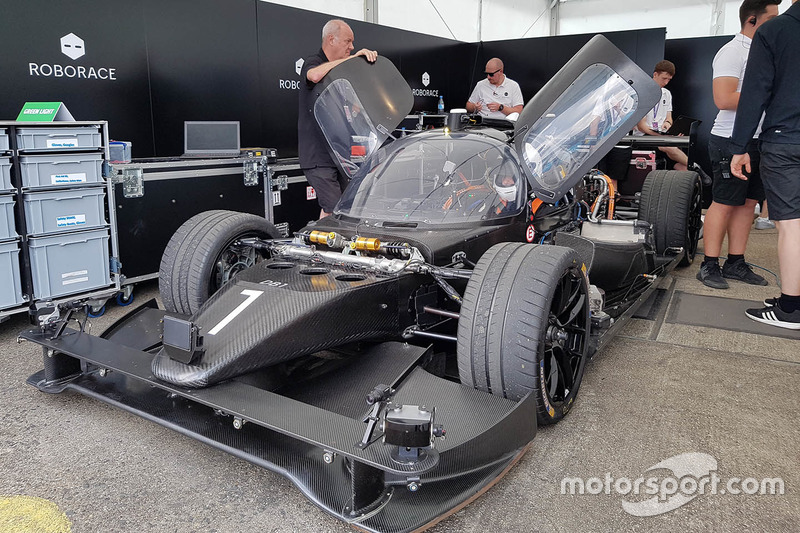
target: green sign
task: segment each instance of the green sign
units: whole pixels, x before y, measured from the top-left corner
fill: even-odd
[[[42,122],[65,121],[73,121],[75,120],[62,102],[26,102],[19,114],[16,120],[26,122]]]

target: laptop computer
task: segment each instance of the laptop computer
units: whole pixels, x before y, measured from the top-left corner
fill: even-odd
[[[674,121],[670,128],[664,134],[675,136],[682,135],[689,135],[691,125],[695,122],[699,124],[703,121],[690,117],[679,115]]]
[[[218,157],[235,157],[240,155],[240,121],[184,121],[184,152],[182,156],[187,158]]]

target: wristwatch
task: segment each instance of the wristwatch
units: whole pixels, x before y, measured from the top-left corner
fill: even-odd
[[[504,107],[503,103],[502,105],[501,103],[498,108],[498,111],[503,111]]]

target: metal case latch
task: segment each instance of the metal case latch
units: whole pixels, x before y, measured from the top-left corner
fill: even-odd
[[[126,167],[121,170],[121,180],[123,187],[123,197],[128,198],[136,198],[144,196],[143,183],[143,169],[135,167]]]
[[[277,187],[277,190],[283,191],[288,189],[288,175],[280,175],[271,178],[270,181],[271,187]]]
[[[245,186],[257,186],[259,182],[259,176],[260,166],[258,161],[245,161],[243,164],[243,180]]]

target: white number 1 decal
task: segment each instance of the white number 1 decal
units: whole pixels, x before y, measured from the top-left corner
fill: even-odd
[[[222,320],[207,333],[210,335],[215,335],[220,331],[259,297],[263,294],[263,291],[248,290],[246,289],[240,293],[248,298],[232,311]]]

